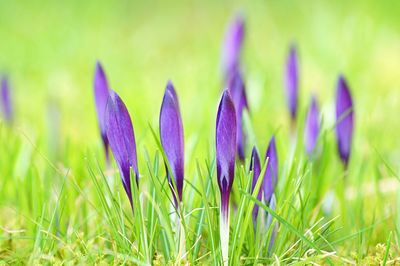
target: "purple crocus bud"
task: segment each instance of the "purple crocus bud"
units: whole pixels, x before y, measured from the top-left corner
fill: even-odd
[[[134,132],[130,116],[128,111],[125,105],[119,96],[114,91],[110,90],[109,96],[106,107],[105,116],[105,124],[107,137],[113,154],[119,169],[123,186],[132,205],[132,196],[130,178],[130,167],[132,170],[135,175],[137,186],[139,176],[137,162],[136,146]]]
[[[296,46],[292,45],[289,52],[286,63],[285,78],[285,84],[287,100],[291,118],[293,122],[296,120],[297,113],[298,91],[298,66],[297,55]]]
[[[267,203],[269,203],[272,196],[274,192],[276,184],[277,184],[278,168],[278,162],[277,151],[275,141],[275,137],[273,136],[270,141],[266,152],[265,159],[266,161],[268,158],[267,166],[265,172],[263,184],[264,198]]]
[[[231,77],[228,85],[229,91],[235,106],[236,113],[237,129],[237,150],[238,156],[241,161],[244,161],[245,155],[245,148],[246,140],[243,127],[243,113],[244,109],[248,109],[248,103],[246,94],[245,87],[240,71],[235,71]]]
[[[109,160],[109,150],[108,148],[109,144],[106,132],[105,123],[105,114],[108,96],[109,96],[109,88],[106,76],[104,71],[99,61],[96,64],[93,84],[94,88],[94,92],[97,115],[100,132],[104,147],[107,163]]]
[[[243,42],[245,29],[244,24],[244,19],[242,15],[238,14],[233,19],[226,30],[224,43],[222,53],[222,66],[225,78],[229,78],[230,74],[238,68],[240,59],[241,50]]]
[[[306,119],[305,125],[304,138],[305,148],[307,153],[309,157],[312,157],[314,152],[315,147],[318,139],[320,129],[319,116],[318,105],[315,97],[313,95],[311,102]]]
[[[253,147],[250,164],[250,172],[251,170],[253,174],[252,185],[252,193],[254,190],[257,182],[261,172],[260,160],[259,157],[256,147]],[[258,213],[259,206],[255,205],[253,209],[253,221],[256,221]],[[260,202],[262,199],[262,183],[261,186],[259,190],[257,196],[257,198]]]
[[[11,99],[10,94],[10,90],[8,80],[6,77],[3,77],[1,83],[1,105],[4,118],[8,123],[11,123],[13,119],[13,113]]]
[[[354,121],[353,120],[353,107],[352,98],[347,84],[343,76],[340,76],[337,83],[336,100],[336,130],[338,149],[339,154],[341,159],[346,167],[347,167],[349,159],[352,142],[353,128]]]
[[[183,128],[178,98],[172,82],[168,80],[160,112],[159,122],[161,142],[166,156],[169,163],[173,178],[174,178],[178,196],[180,201],[182,201],[182,194],[184,175],[184,137]],[[168,181],[173,192],[174,188],[171,178],[171,174],[168,170],[167,165],[166,166]],[[176,194],[174,192],[174,198],[176,205],[177,203]]]
[[[218,183],[221,194],[221,214],[227,218],[228,216],[229,202],[229,198],[234,178],[236,146],[236,117],[234,104],[228,91],[225,90],[221,99],[218,110],[216,124],[216,153],[217,173]]]

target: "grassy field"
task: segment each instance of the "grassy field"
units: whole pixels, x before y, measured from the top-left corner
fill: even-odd
[[[400,198],[398,194],[400,166],[400,125],[398,115],[400,103],[400,2],[396,1],[211,1],[98,1],[0,1],[0,74],[8,75],[15,114],[12,126],[0,119],[0,264],[109,264],[158,265],[186,263],[204,265],[218,265],[221,260],[219,225],[219,193],[217,184],[215,154],[215,123],[218,104],[222,94],[221,51],[226,26],[237,11],[244,13],[246,29],[242,60],[250,113],[244,118],[249,139],[244,165],[237,161],[231,208],[229,259],[231,265],[246,264],[391,264],[400,263]],[[96,60],[102,61],[110,85],[123,99],[131,115],[136,137],[140,180],[139,190],[134,193],[134,214],[130,208],[115,162],[107,169],[97,123],[92,84]],[[175,227],[174,214],[158,139],[158,118],[167,79],[173,80],[180,101],[185,138],[185,178],[182,209],[177,216],[182,217],[187,252],[184,259],[179,258],[181,246]],[[248,171],[252,144],[256,145],[262,157],[272,135],[276,138],[279,161],[279,170],[275,211],[258,201],[259,207],[273,215],[273,224],[265,231],[253,226],[251,214],[255,201],[250,192],[251,175]],[[335,134],[335,87],[338,74],[343,74],[348,81],[354,102],[355,129],[349,169],[344,171],[337,153]],[[296,140],[290,140],[290,121],[285,98],[283,76],[289,45],[297,43],[300,75],[299,110]],[[312,92],[319,101],[323,123],[319,144],[320,153],[317,160],[309,161],[303,147],[303,125]],[[275,241],[270,251],[267,246],[275,225],[277,229]]]

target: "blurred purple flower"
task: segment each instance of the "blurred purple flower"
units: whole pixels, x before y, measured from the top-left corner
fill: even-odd
[[[222,53],[222,66],[224,74],[226,79],[228,79],[232,72],[236,70],[239,66],[240,57],[244,36],[245,30],[244,23],[244,19],[241,14],[237,14],[232,20],[229,25],[227,29],[225,34],[225,38]]]
[[[278,162],[277,151],[275,141],[275,137],[273,136],[270,141],[266,152],[265,159],[266,161],[268,158],[267,166],[265,172],[263,183],[264,198],[267,204],[268,203],[269,203],[271,198],[274,193],[277,182],[278,170]]]
[[[135,175],[136,183],[138,186],[138,178],[139,176],[137,162],[136,146],[134,132],[130,116],[128,111],[125,105],[119,96],[114,91],[110,90],[109,96],[106,107],[105,116],[105,120],[106,132],[109,143],[120,172],[122,182],[132,206],[132,197],[130,177],[130,169],[131,167],[133,172]]]
[[[290,113],[292,121],[296,120],[297,113],[298,97],[298,65],[297,52],[296,48],[293,44],[290,48],[289,54],[287,58],[286,64],[285,77],[285,84],[287,100]]]
[[[8,84],[8,79],[5,77],[3,77],[1,83],[1,105],[4,118],[8,123],[12,123],[13,117],[13,113],[11,100],[9,82]]]
[[[179,200],[182,201],[182,194],[184,175],[184,135],[179,103],[175,89],[171,81],[168,81],[165,92],[160,112],[159,122],[160,126],[160,132],[161,142],[171,169],[172,175],[175,179],[175,183]],[[166,163],[166,169],[170,186],[173,192],[174,188],[171,178],[171,173],[169,172]],[[174,193],[175,204],[177,204],[176,194]]]
[[[351,149],[352,142],[353,128],[354,121],[353,120],[353,107],[352,98],[346,81],[343,76],[340,76],[337,83],[336,100],[336,130],[338,149],[339,154],[341,159],[347,168]]]
[[[105,114],[108,96],[109,96],[109,88],[106,76],[100,62],[97,61],[95,69],[93,86],[94,88],[94,92],[97,115],[100,132],[104,147],[107,162],[109,162],[109,147],[108,149],[109,144],[106,132],[105,119]]]
[[[318,139],[320,129],[319,114],[318,105],[315,97],[313,95],[311,102],[306,119],[305,125],[304,138],[305,148],[307,153],[309,157],[312,157],[314,152],[315,147]]]
[[[278,170],[278,159],[276,146],[275,141],[275,137],[273,136],[270,141],[266,153],[265,160],[269,159],[266,168],[263,184],[264,184],[264,197],[265,203],[269,206],[270,210],[271,208],[274,212],[276,208],[275,189],[277,184]],[[268,252],[270,252],[275,240],[277,232],[277,224],[275,224],[273,229],[268,248]],[[272,215],[268,212],[267,219],[267,227],[271,226],[272,219]]]
[[[248,109],[248,103],[246,94],[245,87],[240,71],[235,71],[229,80],[228,86],[229,92],[231,96],[234,103],[236,112],[237,130],[237,151],[239,159],[243,161],[245,157],[245,150],[246,140],[243,127],[243,113],[244,109]]]
[[[253,172],[252,187],[252,193],[254,190],[257,182],[261,172],[260,160],[259,157],[256,147],[253,147],[250,164],[250,168],[249,170]],[[253,221],[256,222],[258,213],[259,206],[255,203],[253,210]],[[261,185],[257,195],[257,198],[260,202],[262,199],[262,183]]]
[[[217,173],[218,183],[221,194],[221,212],[225,219],[228,217],[229,205],[229,199],[232,186],[234,180],[236,145],[236,117],[234,104],[228,91],[224,90],[218,109],[216,124],[216,153]]]

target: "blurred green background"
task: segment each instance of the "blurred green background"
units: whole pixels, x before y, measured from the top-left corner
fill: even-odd
[[[400,66],[400,2],[396,1],[332,1],[242,1],[148,1],[144,2],[124,1],[67,1],[2,1],[0,3],[0,69],[10,77],[17,108],[17,120],[27,122],[36,132],[42,127],[47,103],[51,100],[59,103],[62,114],[62,124],[67,135],[77,139],[93,140],[97,133],[92,94],[92,77],[96,58],[103,63],[112,88],[120,93],[133,115],[135,127],[140,128],[146,127],[148,122],[156,122],[166,80],[171,78],[176,85],[181,101],[184,122],[191,125],[187,130],[194,133],[202,129],[210,129],[214,123],[215,107],[221,90],[220,65],[220,53],[225,27],[235,12],[242,11],[246,18],[246,36],[243,59],[251,107],[258,126],[277,128],[282,124],[286,114],[282,77],[284,60],[290,42],[295,41],[299,47],[301,82],[301,105],[308,104],[310,91],[314,91],[324,106],[326,117],[331,110],[337,74],[343,73],[349,81],[355,99],[357,127],[367,139],[386,149],[399,146],[400,140],[392,134],[400,129],[397,116],[400,102],[399,70]],[[362,145],[355,149],[363,150]]]
[[[283,90],[283,68],[289,43],[297,43],[300,58],[301,106],[308,106],[311,91],[318,96],[327,125],[332,123],[334,92],[337,75],[342,72],[347,78],[354,96],[357,134],[355,149],[367,158],[375,145],[395,162],[400,156],[400,140],[396,134],[400,129],[398,118],[400,99],[399,71],[400,67],[400,1],[392,1],[316,1],[148,1],[144,2],[124,1],[10,1],[0,0],[0,71],[10,76],[17,113],[17,123],[28,129],[24,131],[37,137],[44,133],[49,102],[59,107],[62,129],[60,138],[80,143],[87,143],[100,146],[93,104],[92,85],[94,66],[97,59],[103,63],[111,85],[125,100],[133,118],[138,137],[148,133],[147,124],[157,125],[159,109],[166,80],[171,78],[177,88],[182,105],[186,136],[208,143],[212,140],[216,106],[222,88],[220,62],[221,44],[226,26],[235,12],[244,12],[246,20],[246,34],[243,61],[255,131],[261,145],[266,146],[269,136],[277,129],[287,125],[287,114]],[[204,139],[201,132],[207,132],[209,139]]]

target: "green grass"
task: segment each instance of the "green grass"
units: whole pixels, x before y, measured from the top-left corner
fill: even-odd
[[[275,211],[257,201],[250,191],[249,158],[243,165],[237,164],[232,198],[229,257],[231,265],[278,264],[398,264],[400,228],[398,187],[400,167],[398,108],[400,101],[398,70],[400,66],[400,5],[395,1],[336,1],[331,3],[319,1],[250,1],[207,1],[175,2],[154,1],[150,3],[95,1],[71,1],[67,3],[48,1],[0,1],[0,71],[9,74],[16,111],[16,122],[10,127],[0,121],[0,264],[150,264],[176,264],[180,248],[179,236],[175,233],[177,216],[181,218],[186,242],[186,259],[190,264],[219,265],[221,257],[219,234],[219,191],[216,181],[214,131],[216,111],[222,88],[220,65],[220,49],[225,27],[235,10],[243,10],[246,15],[246,36],[243,58],[250,111],[245,123],[249,138],[263,155],[272,134],[276,135],[279,160],[279,172]],[[136,135],[140,180],[139,190],[134,192],[134,211],[130,209],[115,163],[106,170],[96,119],[92,87],[95,59],[101,60],[112,88],[120,94],[131,114]],[[185,178],[182,209],[176,214],[171,206],[173,200],[166,178],[158,136],[158,115],[167,78],[173,80],[180,100],[185,134]],[[338,73],[343,73],[349,82],[355,105],[355,135],[349,169],[345,175],[337,155],[334,128],[334,86]],[[300,59],[300,112],[294,149],[290,140],[289,121],[283,90],[283,66],[289,43],[293,40],[298,44]],[[312,91],[318,96],[323,119],[323,130],[319,142],[320,154],[317,160],[309,161],[305,154],[302,140],[303,122]],[[254,203],[273,216],[272,225],[263,232],[260,222],[254,231],[251,213]],[[268,253],[268,245],[274,226],[278,227],[274,245]],[[330,196],[333,201],[328,211],[325,203]]]

